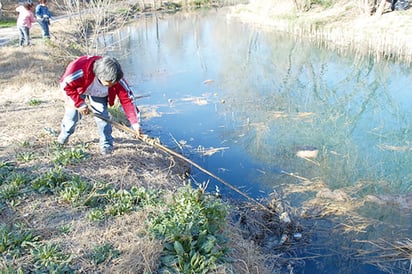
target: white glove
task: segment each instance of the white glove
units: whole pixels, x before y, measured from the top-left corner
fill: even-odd
[[[133,124],[132,127],[135,132],[136,132],[136,136],[137,138],[142,134],[142,130],[141,129],[140,124],[136,123],[137,124]]]

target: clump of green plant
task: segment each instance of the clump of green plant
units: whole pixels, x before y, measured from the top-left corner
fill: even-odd
[[[121,189],[117,190],[109,185],[101,183],[96,183],[89,191],[89,188],[83,190],[82,205],[92,207],[92,208],[87,215],[87,219],[91,221],[103,221],[109,216],[121,216],[144,206],[159,204],[160,202],[159,196],[161,192],[153,190],[148,190],[143,187],[138,187],[134,186],[130,189]],[[63,192],[68,196],[68,190]]]
[[[7,161],[1,161],[0,164],[0,184],[7,181],[7,179],[13,171],[15,168],[15,164],[11,162]]]
[[[62,168],[58,167],[59,168],[52,169],[40,176],[33,180],[31,183],[32,188],[37,191],[41,193],[52,193],[56,192],[57,188],[61,187],[63,183],[68,181],[71,180],[71,176],[70,176],[63,171]]]
[[[69,273],[74,272],[69,265],[72,259],[72,256],[61,251],[60,247],[56,244],[51,243],[45,244],[37,243],[39,244],[34,244],[30,251],[32,257],[33,265],[37,273]]]
[[[208,195],[201,189],[195,190],[189,186],[181,189],[174,198],[172,204],[168,205],[168,210],[157,216],[151,218],[150,223],[151,230],[155,236],[164,240],[164,249],[161,261],[161,270],[166,271],[182,273],[207,273],[217,268],[220,263],[225,263],[225,256],[228,251],[226,244],[227,240],[224,231],[226,224],[226,217],[228,213],[228,207],[221,202],[215,197]]]
[[[95,265],[98,265],[104,262],[110,262],[112,259],[117,258],[121,255],[120,251],[115,249],[111,243],[106,243],[102,245],[97,245],[93,247],[93,250],[89,253],[88,257],[91,262]]]
[[[86,216],[86,218],[90,221],[99,222],[105,220],[106,218],[105,212],[103,208],[94,208],[90,210]]]
[[[12,257],[15,257],[25,252],[25,248],[30,244],[38,241],[38,237],[33,234],[32,230],[28,228],[21,223],[14,224],[0,224],[0,254],[4,255],[8,255]]]
[[[52,161],[57,165],[59,165],[66,166],[74,163],[78,163],[81,161],[89,158],[89,154],[86,152],[84,147],[79,147],[68,149],[65,148],[60,146],[57,146],[57,150],[55,150]]]
[[[7,164],[0,167],[0,178],[1,176],[0,185],[0,201],[5,202],[14,203],[14,199],[21,195],[21,190],[24,186],[30,182],[31,178],[27,173],[19,172],[15,170],[14,166],[8,165]]]
[[[63,234],[68,234],[71,230],[72,232],[73,226],[71,224],[63,224],[59,229],[59,231]]]
[[[36,106],[41,104],[42,102],[41,100],[37,99],[32,99],[27,103],[31,106]]]
[[[30,147],[30,141],[26,140],[25,140],[21,142],[20,145],[22,147],[26,148]]]
[[[32,180],[32,176],[28,173],[22,172],[11,172],[7,179],[7,182],[15,183],[17,186],[21,186],[24,185],[28,183]]]
[[[108,195],[109,202],[108,203],[107,209],[110,215],[115,216],[119,215],[123,215],[133,210],[134,206],[138,203],[136,199],[129,191],[125,190],[121,190],[117,191],[113,189],[107,193]]]
[[[110,216],[114,216],[123,215],[134,210],[139,206],[154,204],[158,201],[158,197],[156,192],[146,190],[145,188],[132,187],[129,191],[124,189],[116,191],[117,190],[112,189],[107,192],[107,205],[106,209]]]
[[[6,200],[6,201],[10,201],[17,197],[19,194],[19,186],[14,182],[11,183],[6,185],[1,186],[0,189],[0,198]]]
[[[18,152],[16,156],[16,160],[20,162],[28,162],[35,159],[35,155],[34,152],[28,151],[26,152]]]
[[[77,206],[82,205],[86,202],[84,202],[86,195],[91,191],[92,187],[89,183],[83,180],[79,177],[75,177],[70,180],[62,183],[58,191],[59,196],[63,201],[72,203],[73,204]]]

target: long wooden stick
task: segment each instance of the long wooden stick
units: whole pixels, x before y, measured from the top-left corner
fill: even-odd
[[[191,160],[159,143],[160,141],[150,137],[147,135],[140,134],[138,137],[134,130],[120,123],[106,118],[101,115],[91,112],[94,116],[105,121],[109,123],[115,127],[121,130],[132,134],[136,138],[146,143],[162,150],[176,157],[181,159],[197,168],[201,171],[217,180],[234,191],[261,207],[263,209],[271,212],[271,210],[262,204],[237,188],[209,171],[203,168],[199,165]]]

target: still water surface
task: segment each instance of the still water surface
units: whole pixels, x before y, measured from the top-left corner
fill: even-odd
[[[255,198],[268,198],[274,190],[278,191],[287,186],[298,186],[303,182],[290,174],[301,176],[332,190],[343,190],[354,200],[360,202],[368,195],[411,193],[412,187],[412,137],[411,132],[412,112],[412,78],[411,69],[399,64],[384,62],[379,63],[370,58],[339,53],[320,48],[308,42],[298,41],[277,33],[260,30],[226,18],[223,10],[186,14],[146,16],[106,38],[107,45],[117,42],[112,52],[121,61],[128,80],[139,94],[151,94],[138,102],[143,110],[143,128],[148,135],[158,137],[166,145],[187,156],[202,166]],[[369,203],[354,210],[358,215],[377,222],[358,234],[359,238],[365,240],[384,239],[388,241],[401,240],[412,237],[410,213]],[[357,265],[353,257],[333,257],[323,260],[327,267],[308,262],[305,274],[317,271],[324,273],[349,273],[353,271],[377,273],[377,269],[362,265]],[[216,185],[228,197],[237,197],[234,193],[197,170],[193,170],[193,179],[200,183],[210,181],[208,189],[214,191]],[[319,190],[315,188],[304,194],[289,195],[287,202],[294,206],[301,206]],[[319,152],[316,158],[304,159],[295,155],[304,148],[317,148]],[[336,271],[336,267],[347,264],[355,264],[351,270]],[[325,249],[318,252],[331,252]]]

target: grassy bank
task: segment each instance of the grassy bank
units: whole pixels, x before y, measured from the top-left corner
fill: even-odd
[[[57,80],[63,65],[58,61],[53,62],[50,44],[41,45],[37,43],[34,47],[28,48],[4,47],[0,49],[2,55],[1,66],[12,73],[2,72],[1,110],[0,159],[0,236],[0,268],[3,273],[52,272],[158,273],[162,270],[232,273],[265,273],[265,260],[271,257],[260,254],[259,246],[250,241],[248,232],[242,232],[238,224],[232,222],[232,215],[238,212],[234,206],[212,194],[186,186],[191,183],[185,176],[188,169],[187,165],[123,132],[115,130],[115,151],[111,157],[100,156],[94,122],[91,117],[84,117],[68,146],[60,147],[55,142],[64,105],[57,87]]]
[[[276,2],[252,0],[249,4],[234,7],[230,17],[235,19],[259,26],[263,29],[274,30],[290,34],[298,39],[311,40],[320,45],[341,52],[349,52],[365,56],[370,56],[379,60],[384,59],[397,61],[408,64],[412,62],[412,17],[412,9],[401,11],[391,11],[389,4],[386,5],[382,15],[366,13],[362,1],[346,1],[342,0],[332,1],[308,1],[312,3],[304,10],[295,4],[303,1],[280,1]]]

